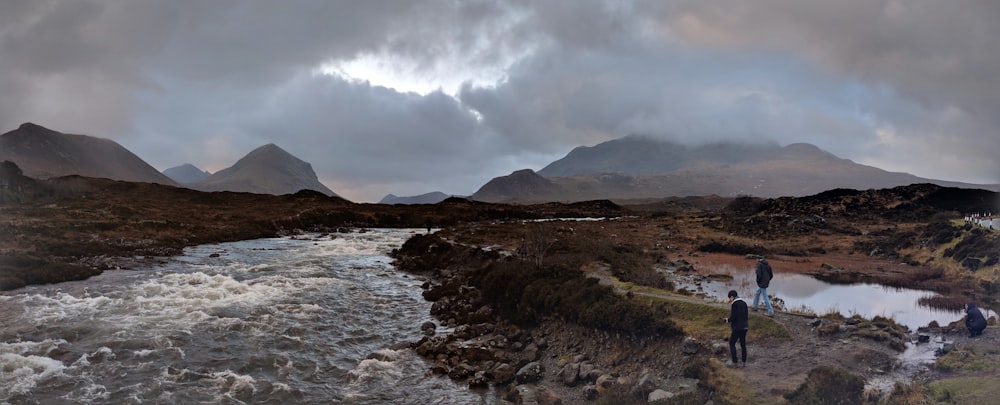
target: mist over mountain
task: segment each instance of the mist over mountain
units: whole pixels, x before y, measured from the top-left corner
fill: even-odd
[[[202,170],[191,164],[185,162],[185,164],[166,169],[162,173],[170,178],[180,184],[188,184],[203,181],[211,175],[209,172]]]
[[[745,145],[721,142],[692,147],[666,140],[660,140],[638,135],[630,135],[590,147],[582,146],[575,148],[563,158],[551,163],[536,173],[545,177],[557,177],[609,173],[636,174],[661,174],[681,169],[700,162],[711,162],[729,164],[762,160],[766,158],[779,148],[777,144],[759,145]]]
[[[415,196],[397,196],[393,194],[389,194],[382,198],[378,203],[383,204],[435,204],[444,200],[450,197],[450,195],[436,191]]]
[[[979,185],[922,178],[905,173],[891,172],[840,158],[811,144],[797,143],[782,147],[776,144],[754,145],[731,143],[715,143],[691,148],[674,142],[638,136],[628,136],[589,147],[579,147],[536,173],[524,170],[493,179],[472,195],[471,199],[492,202],[580,201],[598,199],[634,199],[708,195],[730,196],[747,195],[762,197],[806,196],[837,188],[864,190],[893,187],[918,183],[930,183],[948,187],[998,189],[1000,185]]]
[[[16,163],[26,176],[41,179],[71,175],[137,182],[157,183],[177,186],[176,182],[160,172],[131,152],[112,140],[85,135],[67,134],[56,131],[31,123],[24,123],[17,129],[0,135],[0,161],[6,160]]]
[[[321,183],[310,164],[295,157],[272,143],[255,149],[228,168],[219,171],[198,182],[188,185],[195,189],[205,191],[223,191],[246,192],[266,194],[292,194],[304,189],[314,190],[330,196],[337,196],[334,192]]]

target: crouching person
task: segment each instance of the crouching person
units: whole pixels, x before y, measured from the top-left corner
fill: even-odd
[[[976,307],[975,303],[970,301],[966,304],[965,309],[966,314],[965,323],[970,334],[969,338],[981,335],[987,324],[986,320],[981,310]]]

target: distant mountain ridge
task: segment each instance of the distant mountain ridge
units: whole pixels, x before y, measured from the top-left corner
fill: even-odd
[[[699,162],[724,162],[729,164],[753,161],[765,158],[777,148],[777,144],[765,145],[744,145],[720,142],[694,147],[689,147],[672,141],[655,139],[636,135],[630,135],[589,147],[583,146],[575,148],[563,158],[551,163],[536,173],[544,177],[561,177],[607,173],[638,174],[659,174],[674,171]]]
[[[166,169],[162,173],[170,178],[180,184],[188,184],[203,181],[211,175],[209,172],[202,170],[191,164],[185,162],[185,164]]]
[[[381,204],[399,204],[403,205],[418,204],[436,204],[452,196],[441,192],[436,191],[415,196],[405,196],[401,197],[393,194],[389,194],[382,198],[378,203]]]
[[[274,144],[264,145],[251,152],[231,167],[211,175],[190,164],[185,164],[160,172],[134,154],[112,140],[85,135],[64,134],[32,123],[24,123],[17,129],[0,136],[0,161],[12,161],[26,177],[41,179],[73,175],[134,182],[144,182],[186,187],[203,191],[230,191],[280,195],[295,193],[303,189],[314,190],[329,196],[337,195],[320,182],[310,164],[295,157]]]
[[[887,188],[918,183],[930,183],[948,187],[998,189],[1000,185],[980,185],[927,179],[904,173],[891,172],[840,158],[811,144],[797,143],[782,147],[776,144],[748,145],[733,143],[716,143],[695,147],[639,136],[628,136],[589,147],[579,147],[536,173],[530,170],[518,170],[509,175],[492,179],[472,195],[471,199],[488,202],[515,202],[580,201],[600,199],[635,199],[711,195],[727,196],[748,195],[760,197],[806,196],[837,188],[857,189],[861,190]]]
[[[157,170],[128,150],[112,140],[85,135],[66,134],[31,123],[24,123],[17,129],[0,135],[0,161],[6,160],[16,163],[27,177],[42,179],[72,175],[136,182],[154,183],[177,186],[177,183]]]
[[[321,183],[310,164],[295,157],[273,143],[269,143],[252,151],[228,168],[220,170],[201,181],[187,185],[192,188],[203,191],[223,191],[246,192],[266,194],[292,194],[304,189],[314,190],[329,196],[337,196],[334,192]]]

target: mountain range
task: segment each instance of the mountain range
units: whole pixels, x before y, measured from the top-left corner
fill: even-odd
[[[25,123],[15,130],[0,135],[0,161],[10,161],[16,164],[26,176],[41,179],[71,175],[76,175],[134,182],[153,183],[185,187],[202,191],[227,191],[282,195],[295,193],[304,189],[314,190],[330,196],[337,195],[320,182],[310,164],[295,157],[274,144],[268,144],[255,149],[228,168],[210,174],[189,164],[178,166],[161,173],[125,148],[111,140],[85,135],[66,134],[31,123]]]
[[[752,145],[733,143],[716,143],[692,147],[668,141],[639,136],[627,136],[590,147],[579,147],[537,172],[526,169],[492,179],[472,195],[472,199],[489,202],[506,202],[581,201],[599,199],[640,199],[703,195],[772,197],[813,195],[828,190],[840,188],[864,190],[886,188],[917,183],[930,183],[948,187],[1000,190],[1000,185],[983,185],[928,179],[905,173],[891,172],[837,157],[810,144],[796,143],[782,147],[776,144]]]
[[[810,144],[800,143],[783,146],[776,144],[745,144],[721,142],[692,147],[669,141],[631,135],[589,147],[581,146],[536,172],[527,168],[494,178],[478,189],[469,199],[486,202],[527,203],[559,201],[566,202],[607,199],[619,200],[714,195],[726,197],[744,195],[760,197],[805,196],[840,188],[861,190],[887,188],[918,183],[931,183],[947,187],[976,188],[1000,191],[1000,185],[983,185],[927,179],[905,173],[891,172],[837,157]],[[180,186],[203,191],[230,191],[282,195],[309,189],[331,196],[337,195],[320,182],[310,164],[297,158],[274,144],[267,144],[252,151],[228,168],[209,173],[189,164],[170,168],[161,173],[114,141],[85,135],[65,134],[26,122],[16,130],[0,135],[0,161],[13,161],[26,176],[42,179],[70,175],[76,175]],[[381,200],[381,204],[435,204],[449,197],[440,191],[410,197],[400,197],[390,194]]]

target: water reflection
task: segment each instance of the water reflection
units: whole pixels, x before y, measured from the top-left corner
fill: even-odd
[[[832,312],[838,312],[846,316],[857,314],[869,319],[875,316],[887,317],[914,330],[933,321],[943,325],[963,318],[964,314],[960,311],[950,311],[931,308],[919,304],[919,299],[936,295],[934,292],[903,288],[887,287],[875,284],[859,284],[843,285],[831,284],[806,275],[782,273],[777,272],[768,289],[769,294],[778,298],[784,302],[784,308],[790,310],[803,310],[821,315]],[[711,298],[722,299],[730,289],[735,289],[752,305],[753,294],[756,290],[755,277],[752,269],[739,268],[729,265],[721,265],[712,273],[731,275],[731,280],[702,281],[698,290]],[[689,283],[682,280],[679,287]]]

